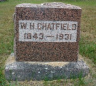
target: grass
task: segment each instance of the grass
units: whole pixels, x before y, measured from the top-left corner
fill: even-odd
[[[83,78],[68,80],[62,80],[58,79],[57,81],[46,81],[42,84],[45,86],[76,86],[96,86],[95,84],[96,80],[96,49],[96,1],[94,0],[8,0],[5,2],[0,2],[0,86],[8,86],[7,82],[4,77],[3,71],[4,69],[4,65],[5,61],[10,53],[13,52],[13,47],[14,41],[13,43],[14,37],[14,31],[13,18],[12,16],[15,10],[15,6],[18,4],[25,3],[38,3],[49,2],[53,2],[53,1],[57,2],[62,1],[60,2],[68,3],[80,6],[82,9],[81,26],[81,39],[79,45],[79,51],[81,55],[86,56],[85,58],[90,65],[91,70],[90,71],[90,76]],[[17,84],[14,84],[12,85],[10,82],[9,86],[15,86]]]

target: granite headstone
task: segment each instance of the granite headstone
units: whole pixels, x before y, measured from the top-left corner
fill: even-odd
[[[34,4],[20,4],[16,6],[15,17],[15,48],[14,46],[15,57],[17,61],[45,61],[43,62],[52,61],[77,61],[78,57],[78,46],[80,35],[80,23],[81,13],[81,9],[80,7],[68,4],[61,3],[57,3],[53,2],[55,3]]]
[[[89,68],[86,64],[82,58],[82,56],[78,55],[78,46],[80,35],[80,24],[81,12],[81,8],[77,6],[71,5],[70,4],[58,3],[54,2],[54,3],[33,4],[20,4],[16,6],[16,10],[14,16],[15,28],[14,53],[11,53],[11,54],[7,60],[5,66],[5,76],[7,80],[12,80],[17,81],[17,80],[21,81],[26,80],[43,80],[48,79],[46,80],[59,79],[57,78],[62,79],[67,78],[65,79],[77,77],[82,77],[86,76],[89,72]]]

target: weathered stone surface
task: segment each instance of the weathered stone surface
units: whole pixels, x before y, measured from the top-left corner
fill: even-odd
[[[17,61],[45,61],[43,62],[52,61],[77,61],[78,57],[78,46],[80,35],[80,23],[81,13],[81,9],[80,7],[68,4],[60,3],[52,3],[36,4],[32,4],[28,3],[30,4],[21,4],[16,6],[15,16],[16,14],[15,23],[15,43],[14,47],[15,57]]]
[[[33,61],[29,62],[17,62],[14,58],[14,54],[15,53],[11,54],[6,63],[5,68],[5,76],[7,80],[21,80],[19,81],[28,80],[41,80],[48,79],[46,80],[50,79],[49,80],[61,78],[61,79],[64,78],[72,78],[83,77],[89,73],[89,69],[85,62],[84,62],[82,58],[81,60],[81,56],[79,56],[79,60],[76,62],[31,62]]]

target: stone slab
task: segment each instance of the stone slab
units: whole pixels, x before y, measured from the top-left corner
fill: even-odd
[[[17,61],[40,61],[44,62],[51,61],[71,61],[69,62],[75,61],[75,63],[78,59],[78,52],[79,46],[78,46],[80,35],[80,23],[81,13],[81,9],[80,7],[68,4],[60,3],[53,2],[53,3],[34,4],[26,3],[20,4],[16,6],[15,15],[15,36],[14,49],[15,57]]]
[[[82,77],[86,76],[89,72],[89,68],[84,61],[80,55],[79,54],[79,58],[77,62],[35,62],[37,61],[29,62],[17,62],[14,58],[14,53],[12,53],[9,57],[6,62],[5,69],[5,76],[7,80],[11,80],[16,81],[16,80],[20,81],[29,80],[44,80],[48,79],[47,80],[59,79],[66,78],[64,79],[75,78]]]

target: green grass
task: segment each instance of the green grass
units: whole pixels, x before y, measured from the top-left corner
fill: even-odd
[[[26,3],[35,3],[52,2],[58,2],[60,1],[66,3],[77,5],[81,7],[82,9],[81,26],[81,39],[79,45],[79,51],[81,55],[86,56],[86,59],[90,59],[92,62],[93,63],[96,65],[96,1],[94,0],[8,0],[5,2],[0,2],[0,86],[7,86],[6,81],[4,77],[3,71],[4,69],[4,65],[5,61],[10,53],[13,52],[13,47],[14,41],[13,43],[14,37],[14,31],[13,18],[12,16],[15,11],[15,7],[17,4]],[[90,81],[86,81],[86,78],[85,79],[79,78],[81,79],[67,80],[59,80],[51,82],[48,82],[46,80],[45,84],[47,83],[47,86],[49,83],[49,86],[64,86],[63,84],[65,84],[65,86],[69,86],[67,85],[69,84],[73,84],[73,86],[96,86],[92,84],[89,83],[95,83],[92,81],[94,81],[93,79],[96,79],[96,73],[93,76],[92,74],[92,79],[87,79],[88,80]],[[96,68],[96,66],[92,66],[94,67]],[[96,71],[96,69],[94,70]]]
[[[89,59],[93,59],[92,60],[96,65],[96,43],[92,42],[84,41],[83,37],[80,42],[80,53],[85,56],[91,58]]]

